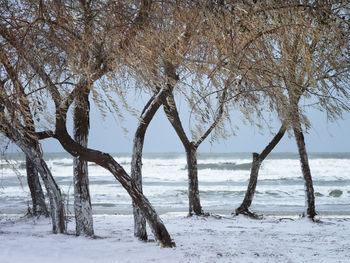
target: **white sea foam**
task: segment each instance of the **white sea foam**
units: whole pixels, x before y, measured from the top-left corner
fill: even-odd
[[[251,154],[244,153],[222,154],[198,154],[198,170],[200,195],[203,208],[207,211],[233,211],[243,199],[249,178],[249,165],[251,161]],[[252,208],[261,211],[286,212],[297,213],[303,211],[304,201],[303,181],[297,154],[275,153],[264,161],[260,171],[257,189]],[[188,202],[187,195],[187,179],[186,158],[185,154],[175,153],[166,153],[162,154],[144,154],[143,163],[143,189],[145,194],[156,208],[165,211],[187,211]],[[350,153],[337,153],[335,154],[310,154],[310,164],[312,172],[316,197],[316,209],[322,212],[333,213],[350,213]],[[117,213],[122,212],[131,213],[131,200],[127,193],[109,172],[93,164],[89,164],[90,192],[95,213]],[[11,160],[11,155],[8,159],[12,161],[22,175],[23,190],[20,185],[17,174],[4,162],[0,162],[3,166],[0,172],[0,213],[5,212],[10,208],[24,212],[30,199],[30,194],[26,185],[24,157],[17,156]],[[47,163],[51,170],[66,199],[69,197],[69,203],[73,205],[73,177],[72,158],[65,154],[46,154]],[[114,157],[129,173],[131,157],[126,154],[115,154]]]

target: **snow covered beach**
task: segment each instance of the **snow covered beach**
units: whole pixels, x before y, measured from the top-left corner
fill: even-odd
[[[175,248],[160,248],[153,242],[143,243],[133,237],[133,222],[132,215],[100,215],[94,216],[96,239],[74,236],[74,219],[68,225],[70,235],[55,235],[51,233],[50,220],[43,218],[37,219],[6,215],[0,215],[0,263],[34,262],[38,263],[43,262],[107,262],[113,263],[128,262],[328,262],[349,262],[350,254],[350,218],[346,216],[321,217],[322,223],[313,223],[306,219],[296,217],[288,218],[268,216],[261,220],[252,220],[242,216],[234,217],[227,215],[220,217],[196,217],[188,218],[185,213],[168,213],[161,216],[176,244]]]
[[[0,263],[35,262],[112,262],[283,262],[349,262],[350,250],[349,181],[350,157],[348,153],[336,154],[311,154],[310,162],[313,169],[316,195],[316,208],[323,223],[312,223],[296,216],[304,210],[304,195],[298,158],[295,154],[274,154],[267,160],[262,168],[253,209],[267,215],[263,220],[254,220],[243,217],[232,217],[230,214],[242,200],[246,188],[249,171],[250,154],[241,153],[233,154],[203,154],[199,157],[200,179],[200,188],[204,211],[224,214],[220,217],[186,217],[187,202],[187,176],[185,168],[186,162],[183,154],[168,153],[160,155],[146,154],[144,160],[144,191],[155,206],[176,244],[176,248],[168,249],[159,248],[155,242],[143,243],[134,238],[131,200],[115,179],[98,166],[90,165],[90,186],[92,197],[95,233],[98,238],[76,237],[74,218],[68,224],[68,235],[53,235],[49,219],[42,218],[38,219],[21,217],[26,210],[30,199],[25,180],[20,178],[4,163],[2,168],[0,196]],[[48,163],[69,204],[69,210],[72,214],[72,159],[66,154],[46,154]],[[14,162],[23,177],[25,173],[23,156],[19,156]],[[129,171],[130,167],[130,155],[115,156]]]

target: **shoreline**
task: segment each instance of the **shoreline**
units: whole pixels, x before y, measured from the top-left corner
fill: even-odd
[[[304,209],[300,209],[298,212],[294,211],[281,211],[269,210],[271,211],[263,210],[265,211],[251,209],[256,213],[263,216],[272,217],[283,217],[287,216],[292,217],[301,217],[302,214]],[[316,208],[317,216],[320,217],[350,217],[350,211],[318,211]],[[93,216],[116,215],[131,215],[133,214],[132,210],[118,210],[114,211],[110,210],[102,210],[97,211],[93,211]],[[159,215],[176,214],[182,214],[186,215],[189,211],[182,209],[163,209],[155,207],[155,209]],[[212,210],[202,209],[206,212],[213,215],[219,215],[230,216],[235,211],[234,209],[230,210],[222,209],[210,209]],[[4,210],[4,209],[0,211],[0,217],[8,215],[13,216],[22,216],[26,215],[26,212],[22,210]],[[69,211],[69,216],[74,216],[74,213],[72,213],[73,209]]]

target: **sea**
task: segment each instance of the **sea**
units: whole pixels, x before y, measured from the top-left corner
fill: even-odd
[[[222,214],[231,214],[242,202],[248,183],[252,158],[252,153],[198,153],[198,170],[200,199],[204,212]],[[305,193],[298,153],[271,153],[263,163],[260,172],[256,192],[251,208],[255,212],[268,215],[301,215],[305,209]],[[143,190],[145,195],[160,214],[171,212],[188,212],[186,155],[182,153],[144,153],[143,158]],[[313,178],[316,201],[316,210],[321,215],[350,215],[350,153],[309,153],[309,160]],[[0,164],[0,214],[25,214],[31,205],[30,193],[26,182],[25,159],[22,153],[3,155]],[[132,214],[131,199],[117,180],[106,170],[89,162],[90,193],[94,214]],[[73,176],[72,157],[66,153],[45,153],[44,157],[53,175],[63,194],[66,208],[69,214],[73,214]],[[125,153],[110,154],[130,173],[131,154]]]

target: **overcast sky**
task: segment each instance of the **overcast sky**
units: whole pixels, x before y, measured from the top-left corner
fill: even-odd
[[[96,108],[92,106],[91,117],[91,128],[89,142],[89,147],[106,152],[131,152],[132,148],[132,140],[137,124],[137,119],[130,116],[122,125],[129,130],[127,135],[121,130],[121,123],[111,116],[109,116],[103,121],[100,114]],[[344,120],[340,120],[334,123],[328,122],[324,113],[319,113],[314,111],[309,114],[313,127],[306,136],[306,145],[309,152],[350,152],[350,141],[349,137],[350,129],[350,114],[344,115]],[[245,126],[241,125],[236,135],[224,141],[222,140],[218,143],[210,144],[208,140],[201,145],[199,149],[200,152],[260,152],[266,145],[271,140],[272,136],[269,131],[262,132],[255,128],[248,125]],[[144,152],[184,152],[183,146],[166,118],[162,109],[160,109],[148,128],[145,141]],[[293,137],[285,136],[281,141],[274,151],[283,152],[296,152],[297,150]],[[42,141],[43,148],[45,152],[58,152],[63,151],[62,147],[53,138]],[[188,118],[183,121],[185,127],[188,122]],[[277,121],[275,131],[279,129]]]

